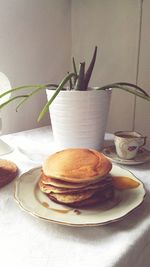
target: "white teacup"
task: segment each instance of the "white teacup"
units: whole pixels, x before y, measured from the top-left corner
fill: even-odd
[[[117,154],[120,158],[125,159],[132,159],[137,155],[138,151],[141,146],[145,145],[146,141],[146,137],[145,137],[138,133],[133,131],[119,131],[115,133],[114,134],[114,141],[116,149]]]

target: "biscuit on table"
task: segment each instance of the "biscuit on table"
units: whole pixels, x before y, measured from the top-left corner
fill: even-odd
[[[0,159],[0,187],[2,187],[10,182],[17,176],[18,172],[18,168],[16,164],[8,160],[2,159]]]

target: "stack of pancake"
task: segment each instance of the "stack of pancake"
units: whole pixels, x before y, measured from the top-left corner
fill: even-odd
[[[58,203],[63,204],[74,207],[80,207],[89,206],[93,204],[97,204],[113,198],[114,193],[114,189],[111,177],[109,173],[112,167],[111,162],[102,154],[95,150],[74,148],[72,149],[66,149],[55,153],[51,155],[44,161],[42,170],[40,178],[38,183],[41,190],[43,192],[52,200]]]

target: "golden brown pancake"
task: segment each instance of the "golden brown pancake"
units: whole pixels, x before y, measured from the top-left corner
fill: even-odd
[[[113,199],[114,195],[114,189],[110,187],[111,188],[106,188],[105,191],[101,192],[101,193],[99,192],[95,193],[92,197],[87,199],[83,201],[81,201],[77,203],[70,204],[71,207],[77,208],[88,207],[106,202],[107,201]]]
[[[112,167],[111,163],[103,154],[99,152],[94,150],[77,148],[73,148],[71,149],[67,149],[57,152],[50,156],[44,161],[43,165],[43,169],[44,175],[60,180],[72,183],[82,183],[86,182],[97,181],[101,179],[101,178],[109,173]]]
[[[71,198],[71,194],[69,200],[69,202],[67,198],[65,198],[65,202],[64,203],[64,198],[61,198],[61,196],[58,197],[58,194],[48,194],[48,197],[55,202],[61,204],[65,204],[71,207],[76,208],[80,208],[99,204],[107,201],[113,199],[114,195],[114,188],[111,186],[102,191],[97,191],[89,196],[88,198],[88,196],[84,199],[75,198]],[[74,203],[73,201],[74,199]]]
[[[97,151],[88,149],[76,148],[71,148],[60,151],[50,156],[44,161],[43,166],[38,184],[40,190],[46,194],[52,200],[56,202],[74,207],[80,207],[88,205],[93,205],[99,203],[108,199],[112,198],[113,192],[113,188],[112,179],[109,173],[112,167],[111,162],[101,153]]]
[[[88,191],[80,192],[73,193],[67,194],[63,194],[51,193],[48,195],[56,199],[59,203],[68,204],[79,202],[80,202],[91,197],[95,192],[95,190],[86,190]]]
[[[44,184],[50,185],[49,184],[57,187],[66,188],[81,188],[86,185],[89,184],[95,183],[95,181],[91,181],[82,183],[78,183],[68,182],[61,180],[46,176],[46,174],[45,176],[42,170],[40,178]]]
[[[68,182],[53,178],[45,176],[43,172],[41,172],[40,180],[41,180],[43,184],[47,185],[51,185],[62,188],[79,188],[79,189],[88,185],[92,185],[93,184],[98,183],[106,178],[106,176],[102,177],[101,178],[99,182],[99,180],[94,181],[94,180],[82,183],[76,183]]]
[[[41,190],[43,192],[47,194],[52,193],[68,193],[79,192],[83,192],[85,190],[89,190],[93,189],[98,190],[99,188],[103,188],[107,186],[108,184],[112,184],[112,180],[110,176],[109,176],[104,179],[106,180],[99,181],[95,183],[91,184],[87,184],[86,186],[85,183],[82,187],[78,188],[79,187],[75,188],[76,187],[72,188],[67,188],[54,186],[50,184],[44,184],[42,180],[41,178],[38,183],[39,187]]]

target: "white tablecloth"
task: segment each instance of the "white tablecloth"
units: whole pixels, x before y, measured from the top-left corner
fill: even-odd
[[[108,267],[112,266],[117,267],[150,267],[150,162],[136,166],[123,166],[130,170],[140,179],[144,182],[146,188],[147,194],[143,204],[123,220],[105,226],[80,228],[64,226],[44,221],[34,217],[20,209],[13,197],[13,193],[14,181],[0,190],[0,266],[5,267],[9,266],[22,267],[51,267],[64,267],[68,266],[73,267]],[[46,156],[56,150],[52,141],[52,134],[49,126],[29,131],[3,136],[2,139],[14,147],[14,152],[2,157],[14,161],[18,166],[21,173],[40,165]]]

